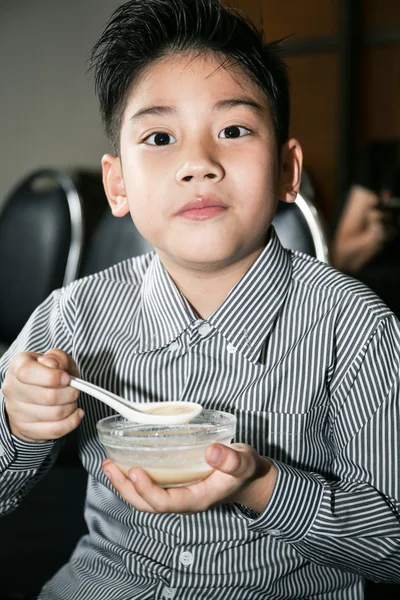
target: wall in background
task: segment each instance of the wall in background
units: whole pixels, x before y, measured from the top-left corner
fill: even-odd
[[[85,72],[85,57],[98,36],[111,13],[122,2],[115,0],[34,0],[17,0],[0,3],[0,138],[2,144],[0,166],[0,206],[11,186],[28,172],[41,166],[67,167],[82,166],[92,168],[100,167],[100,160],[103,153],[108,151],[108,145],[102,129],[97,103],[91,80]]]
[[[304,165],[311,177],[317,192],[316,200],[328,220],[331,216],[335,202],[337,165],[340,52],[337,43],[327,43],[328,40],[338,40],[340,28],[340,12],[341,0],[304,0],[297,2],[290,0],[280,0],[274,3],[267,0],[260,0],[263,14],[263,23],[267,41],[271,41],[290,36],[284,43],[286,62],[288,66],[291,85],[291,135],[299,140],[303,148],[304,156]],[[257,23],[258,15],[257,2],[252,0],[237,0],[236,5],[243,10],[248,12]]]
[[[364,0],[361,16],[361,27],[364,43],[361,49],[359,90],[357,99],[359,108],[358,116],[357,141],[358,147],[362,147],[371,140],[380,139],[400,138],[400,0]]]

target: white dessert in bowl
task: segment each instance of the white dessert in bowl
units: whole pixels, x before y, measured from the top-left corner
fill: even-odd
[[[104,446],[108,457],[126,474],[131,467],[141,467],[149,474],[153,481],[163,487],[176,487],[190,485],[204,479],[214,470],[205,462],[204,455],[206,448],[212,443],[216,442],[228,445],[234,436],[236,427],[236,418],[233,414],[220,411],[204,410],[190,423],[175,426],[143,425],[131,422],[120,416],[114,416],[103,419],[97,423],[99,439]]]

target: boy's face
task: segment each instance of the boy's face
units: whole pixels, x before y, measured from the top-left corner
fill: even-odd
[[[102,162],[105,187],[114,215],[123,217],[129,210],[139,231],[155,248],[166,264],[174,263],[191,269],[214,270],[260,254],[265,244],[266,233],[275,213],[278,198],[294,201],[299,181],[301,164],[301,150],[295,139],[288,142],[282,150],[282,158],[279,164],[275,132],[267,100],[247,76],[236,68],[234,73],[224,68],[211,56],[192,57],[185,55],[175,55],[152,65],[134,87],[123,114],[120,142],[120,157],[104,156]]]

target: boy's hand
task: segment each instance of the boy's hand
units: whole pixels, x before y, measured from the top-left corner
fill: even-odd
[[[32,352],[20,353],[11,360],[2,389],[6,401],[5,405],[11,432],[17,437],[26,441],[43,441],[60,438],[76,428],[81,421],[84,414],[82,410],[77,408],[77,400],[80,392],[69,386],[69,375],[79,376],[76,365],[72,358],[64,352],[58,349],[54,349],[42,354]]]
[[[277,469],[269,460],[261,456],[249,445],[236,443],[229,446],[214,444],[208,447],[205,456],[207,463],[215,469],[205,480],[187,487],[171,488],[164,489],[154,484],[146,472],[139,468],[130,469],[128,478],[108,459],[103,461],[103,469],[115,488],[125,500],[139,511],[158,513],[190,513],[204,511],[213,506],[230,502],[236,502],[260,512],[264,510],[271,496],[277,476]]]

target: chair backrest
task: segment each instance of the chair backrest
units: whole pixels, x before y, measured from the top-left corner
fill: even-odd
[[[328,239],[323,222],[314,204],[304,194],[298,194],[295,202],[290,204],[289,203],[279,202],[278,209],[273,224],[283,246],[291,249],[300,251],[315,257],[324,262],[329,263]]]
[[[130,214],[120,218],[115,218],[109,210],[103,216],[88,245],[87,251],[82,259],[82,265],[78,275],[85,276],[100,271],[128,258],[142,254],[152,250],[152,246],[143,238],[133,223]]]
[[[83,233],[82,210],[80,197],[70,176],[53,169],[40,169],[27,176],[14,188],[6,199],[0,218],[0,279],[1,283],[0,304],[0,341],[4,344],[10,343],[17,335],[32,312],[54,289],[66,284],[76,278],[82,249]]]

